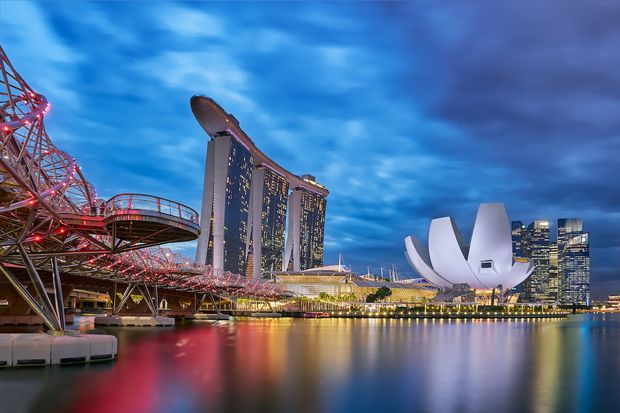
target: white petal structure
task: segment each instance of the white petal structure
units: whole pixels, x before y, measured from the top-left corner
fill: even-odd
[[[429,252],[427,247],[414,237],[410,236],[405,239],[406,252],[405,254],[411,266],[417,269],[420,274],[431,283],[441,287],[447,288],[451,287],[451,283],[443,278],[434,271],[431,265]]]
[[[509,289],[526,279],[534,269],[532,263],[526,260],[513,261],[511,233],[508,217],[503,204],[482,204],[479,208],[474,227],[470,246],[467,246],[453,219],[449,217],[445,217],[432,220],[429,232],[429,244],[428,248],[412,235],[405,238],[405,254],[412,267],[429,282],[442,288],[452,288],[456,284],[468,286],[475,289]]]

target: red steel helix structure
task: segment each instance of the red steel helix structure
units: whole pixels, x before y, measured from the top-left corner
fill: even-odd
[[[13,67],[2,47],[0,49],[0,272],[51,330],[64,330],[64,300],[61,281],[65,274],[128,284],[122,299],[127,299],[136,286],[148,291],[149,286],[194,293],[273,300],[285,297],[286,293],[269,284],[252,280],[227,272],[217,272],[209,265],[200,265],[161,246],[166,243],[189,241],[197,238],[200,232],[198,212],[175,201],[144,194],[119,194],[106,201],[98,198],[95,189],[85,178],[75,159],[55,146],[45,129],[44,118],[51,107],[46,98],[32,89]],[[44,281],[50,277],[54,293],[50,300]]]

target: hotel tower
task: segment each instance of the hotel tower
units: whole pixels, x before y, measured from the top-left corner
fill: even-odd
[[[201,234],[198,240],[196,255],[197,262],[213,265],[214,270],[228,271],[257,278],[264,272],[290,269],[302,270],[323,265],[325,215],[328,190],[311,175],[298,176],[291,173],[266,156],[245,133],[234,116],[227,113],[212,99],[202,96],[193,96],[190,102],[191,108],[197,120],[211,138],[207,146],[207,151],[202,203]]]

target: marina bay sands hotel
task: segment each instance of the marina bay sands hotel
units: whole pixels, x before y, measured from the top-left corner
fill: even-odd
[[[326,200],[329,191],[310,175],[297,176],[288,171],[261,152],[241,128],[236,118],[229,114],[212,99],[204,96],[192,96],[190,103],[192,111],[199,123],[211,138],[208,144],[202,203],[201,225],[202,231],[197,244],[196,262],[210,264],[217,270],[223,270],[256,278],[266,271],[298,271],[323,265]]]

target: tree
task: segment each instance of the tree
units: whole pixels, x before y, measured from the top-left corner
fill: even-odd
[[[369,294],[366,299],[366,302],[371,302],[369,303],[376,302],[382,300],[386,298],[392,294],[391,289],[386,286],[382,286],[373,293]]]

